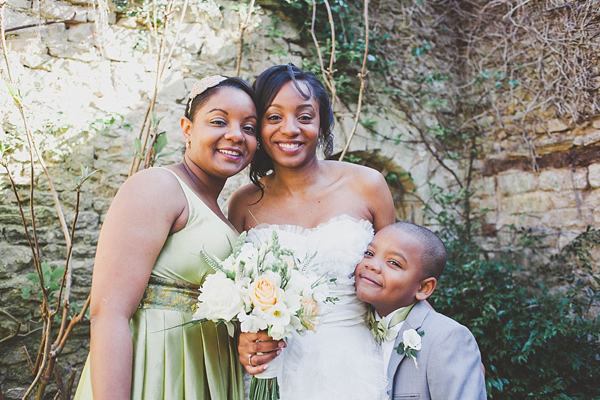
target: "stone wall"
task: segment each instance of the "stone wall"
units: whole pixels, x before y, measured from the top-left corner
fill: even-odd
[[[23,95],[28,121],[43,152],[69,222],[73,219],[74,188],[81,164],[98,171],[83,188],[73,256],[73,301],[81,306],[89,290],[95,247],[102,222],[114,194],[127,176],[134,145],[151,97],[156,73],[156,43],[142,18],[126,17],[112,10],[106,17],[109,26],[102,28],[95,2],[83,0],[59,1],[47,0],[41,4],[43,20],[75,19],[74,21],[15,31],[6,35],[12,76]],[[488,236],[481,238],[491,250],[510,246],[513,236],[507,226],[531,228],[546,234],[545,248],[557,251],[588,226],[600,227],[600,165],[597,148],[600,137],[600,121],[590,121],[576,126],[551,120],[536,136],[537,166],[533,169],[529,149],[512,136],[491,142],[485,149],[485,158],[478,161],[474,207],[491,209],[486,215]],[[159,129],[167,131],[169,157],[160,160],[163,165],[180,161],[182,141],[178,128],[189,88],[195,79],[215,73],[234,75],[240,17],[234,1],[192,1],[158,92],[156,114],[162,118]],[[349,151],[356,157],[387,174],[394,173],[403,177],[394,186],[398,218],[419,223],[427,222],[423,211],[430,202],[430,183],[454,190],[453,177],[435,161],[392,99],[380,93],[375,104],[365,105],[363,119],[376,122],[375,133],[359,124]],[[21,296],[22,287],[29,284],[26,275],[34,270],[13,193],[4,170],[0,170],[0,307],[23,323],[22,333],[32,333],[0,344],[0,384],[7,398],[16,398],[32,379],[20,347],[24,345],[34,354],[40,336],[36,292],[26,302]],[[250,81],[267,67],[290,61],[300,66],[311,45],[302,42],[294,24],[264,8],[254,16],[246,34],[241,76]],[[24,150],[22,121],[7,91],[0,89],[1,127],[0,140],[9,144],[10,171],[16,179],[28,214],[29,157]],[[42,258],[52,266],[63,266],[66,250],[46,180],[38,167],[35,175],[36,191],[34,196]],[[15,0],[6,5],[5,18],[6,29],[39,22],[39,3]],[[60,366],[80,368],[87,353],[88,326],[85,322],[77,329],[61,359]],[[352,128],[354,105],[349,105],[337,114],[335,151],[341,151]],[[14,332],[15,322],[0,314],[0,339]],[[244,173],[229,181],[223,194],[223,204],[233,189],[248,180]],[[377,87],[379,78],[369,74],[369,87]],[[398,134],[404,137],[401,145],[394,141]],[[448,165],[458,170],[459,166],[448,160]],[[4,60],[0,65],[5,74]]]

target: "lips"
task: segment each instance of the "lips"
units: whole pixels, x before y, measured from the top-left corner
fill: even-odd
[[[380,284],[375,280],[363,274],[359,274],[359,276],[360,280],[369,285],[380,287],[382,287],[382,285]]]
[[[295,142],[276,142],[276,143],[282,150],[287,151],[292,151],[296,150],[302,146],[302,144],[303,143],[294,141]]]
[[[236,149],[227,148],[225,149],[218,149],[217,151],[222,154],[228,157],[238,158],[242,156],[243,154],[242,152]]]

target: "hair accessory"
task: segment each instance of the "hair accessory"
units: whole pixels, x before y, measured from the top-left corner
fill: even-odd
[[[204,78],[196,82],[193,87],[189,95],[188,112],[189,113],[191,109],[191,105],[194,98],[208,89],[213,87],[217,85],[228,78],[220,75],[213,75]]]

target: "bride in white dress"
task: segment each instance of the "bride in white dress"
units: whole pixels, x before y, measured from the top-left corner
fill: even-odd
[[[250,374],[262,372],[277,354],[284,359],[279,378],[281,400],[374,400],[386,398],[381,352],[366,325],[367,308],[355,295],[352,274],[374,233],[394,221],[393,201],[382,174],[372,169],[342,162],[318,160],[316,152],[319,143],[327,156],[331,153],[333,117],[327,93],[316,77],[289,64],[270,68],[261,74],[254,84],[258,100],[257,108],[261,124],[259,148],[251,165],[251,184],[238,189],[229,200],[229,219],[239,231],[248,231],[249,240],[262,241],[277,230],[282,246],[294,249],[299,258],[317,253],[311,264],[319,271],[337,280],[330,295],[340,298],[333,306],[328,304],[317,332],[294,337],[283,351],[279,351],[283,343],[270,340],[265,333],[241,333],[239,343],[240,360]]]

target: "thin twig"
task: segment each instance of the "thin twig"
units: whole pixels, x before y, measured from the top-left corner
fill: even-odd
[[[360,116],[362,101],[363,94],[365,86],[365,78],[368,71],[366,71],[366,64],[368,55],[369,45],[369,19],[368,6],[369,0],[364,0],[365,38],[365,48],[361,70],[359,74],[360,81],[361,83],[359,92],[357,108],[352,129],[350,135],[347,140],[346,144],[341,154],[340,153],[339,161],[342,161],[349,147],[357,128],[358,123]]]
[[[236,61],[236,77],[239,77],[243,52],[244,37],[244,33],[248,25],[250,18],[252,14],[255,0],[250,0],[250,3],[247,12],[246,18],[244,22],[240,21],[241,27],[240,25],[239,46],[238,53]]]

